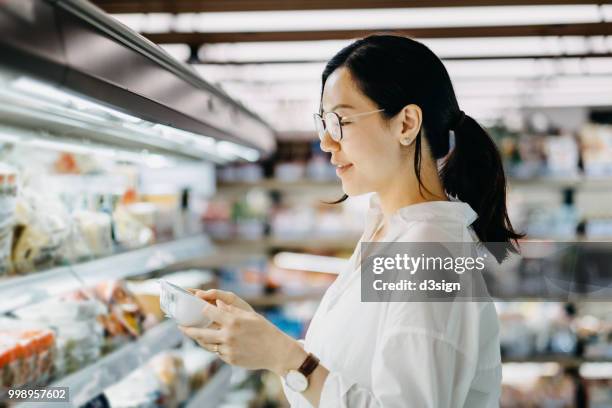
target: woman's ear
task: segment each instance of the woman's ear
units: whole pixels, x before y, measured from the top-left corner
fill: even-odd
[[[405,106],[398,114],[397,117],[398,125],[396,134],[398,138],[399,143],[404,146],[409,146],[415,141],[422,124],[422,112],[420,106],[413,104]]]

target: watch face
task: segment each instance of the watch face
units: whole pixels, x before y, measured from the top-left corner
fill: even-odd
[[[286,376],[285,380],[288,386],[293,390],[297,392],[302,392],[306,390],[308,386],[308,379],[304,375],[299,372],[295,370],[290,370]]]

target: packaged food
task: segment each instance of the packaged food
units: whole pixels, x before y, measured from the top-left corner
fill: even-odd
[[[178,408],[189,396],[189,388],[187,375],[183,366],[183,361],[179,353],[172,352],[164,352],[154,357],[145,365],[137,369],[120,382],[108,388],[104,393],[113,408]]]
[[[220,361],[214,353],[211,353],[191,342],[187,342],[185,347],[181,349],[182,358],[184,363],[185,371],[189,380],[190,389],[192,394],[194,393],[205,385],[216,371],[219,365]]]
[[[8,388],[29,385],[37,385],[46,383],[54,372],[55,345],[55,335],[53,331],[45,328],[36,328],[13,319],[3,318],[0,322],[0,397],[6,392]]]
[[[173,352],[167,352],[156,355],[148,364],[149,368],[152,369],[161,385],[161,387],[164,397],[164,407],[175,408],[188,399],[190,393],[188,377],[184,367],[183,359],[179,353]]]
[[[108,255],[113,252],[111,218],[109,215],[103,212],[97,212],[80,210],[72,213],[72,218],[77,227],[77,236],[72,238],[73,240],[82,239],[87,245],[90,255],[96,257]]]
[[[132,206],[118,205],[113,214],[114,232],[115,240],[122,246],[128,249],[132,249],[150,245],[155,242],[154,230],[143,222],[142,218],[140,217],[131,210]]]
[[[94,288],[94,292],[97,298],[107,306],[109,313],[107,316],[103,317],[102,322],[107,332],[110,337],[125,337],[130,338],[137,337],[143,332],[145,316],[139,303],[134,294],[129,291],[124,281],[110,281],[100,283]]]
[[[17,192],[17,175],[15,170],[10,167],[0,163],[0,277],[10,273],[12,269],[11,255],[11,251],[13,236],[13,232],[15,221],[15,207]]]
[[[60,298],[62,299],[53,299],[18,309],[13,312],[19,321],[48,327],[55,332],[57,349],[54,364],[58,375],[65,375],[75,371],[97,360],[101,354],[103,342],[103,328],[97,319],[105,312],[104,306],[98,301],[90,299]]]
[[[30,190],[28,190],[19,196],[16,202],[16,224],[14,232],[14,243],[12,249],[12,260],[15,272],[20,273],[27,273],[37,270],[49,268],[57,264],[62,259],[61,247],[69,236],[70,230],[69,217],[61,203],[54,197],[44,197]]]
[[[116,408],[157,408],[163,406],[164,397],[162,392],[161,385],[152,371],[147,369],[139,368],[131,373],[121,381],[107,388],[104,393],[111,407]]]

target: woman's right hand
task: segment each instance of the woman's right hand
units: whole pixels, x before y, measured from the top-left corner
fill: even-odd
[[[232,292],[217,289],[203,290],[194,290],[190,289],[194,294],[203,300],[213,304],[217,306],[217,300],[220,300],[226,304],[247,311],[255,311],[248,303],[238,296]]]

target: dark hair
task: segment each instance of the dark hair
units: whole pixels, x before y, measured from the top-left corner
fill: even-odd
[[[517,252],[516,240],[524,236],[514,231],[507,214],[506,201],[506,181],[500,155],[494,142],[483,128],[472,118],[460,111],[450,78],[442,62],[431,50],[421,43],[409,38],[392,35],[372,35],[354,42],[341,50],[327,64],[322,75],[322,92],[328,77],[338,68],[346,66],[360,90],[384,111],[382,115],[389,120],[407,105],[416,103],[423,111],[423,123],[415,141],[414,168],[420,189],[422,185],[420,174],[421,162],[421,138],[424,133],[434,159],[441,159],[450,152],[449,131],[453,129],[455,136],[455,147],[446,159],[440,174],[446,193],[467,203],[478,213],[478,218],[472,225],[480,241],[486,245],[498,262],[502,262],[510,252]],[[349,196],[345,195],[335,203],[343,202]]]

